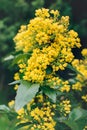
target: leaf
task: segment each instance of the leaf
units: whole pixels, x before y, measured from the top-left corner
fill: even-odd
[[[76,79],[73,78],[68,80],[70,82],[68,83],[75,84],[76,83]]]
[[[9,107],[8,107],[4,105],[0,105],[0,111],[5,111],[3,112],[8,113],[10,111]]]
[[[54,102],[56,102],[56,96],[57,96],[56,92],[57,94],[56,90],[53,89],[47,86],[43,87],[42,86],[42,90],[45,94],[46,95]]]
[[[72,130],[82,130],[86,124],[87,122],[87,111],[83,109],[79,108],[76,108],[74,109],[70,112],[69,117],[67,120],[62,120],[65,124],[69,126]]]
[[[74,110],[70,112],[72,113],[69,114],[69,119],[72,120],[76,121],[77,120],[87,117],[87,110],[86,110],[79,108],[74,108],[76,109],[72,109]]]
[[[10,83],[9,84],[9,85],[13,85],[17,84],[21,82],[21,80],[17,80],[15,81],[14,81]]]
[[[81,130],[83,129],[79,129],[78,125],[76,124],[77,123],[70,120],[66,120],[62,122],[66,123],[65,124],[71,128],[71,130]]]
[[[4,61],[6,61],[14,59],[14,56],[13,55],[10,55],[6,57],[5,56]]]
[[[18,110],[22,108],[23,107],[34,98],[39,89],[40,85],[38,84],[32,84],[26,81],[22,81],[20,85],[19,86],[18,91],[17,89],[17,94],[15,98],[15,109]]]
[[[17,117],[18,114],[10,109],[10,108],[4,105],[0,105],[0,113],[2,114],[6,114],[8,116],[9,120],[12,120]]]
[[[77,73],[83,76],[82,73],[80,73],[77,69],[72,66],[73,65],[68,64],[67,67],[68,68],[72,70],[72,71]]]
[[[15,112],[10,111],[7,115],[9,120],[13,120],[17,118],[18,114]]]
[[[75,121],[69,120],[62,121],[65,123],[65,124],[71,128],[71,130],[83,130],[83,129],[87,123],[87,119],[83,118],[83,119]]]
[[[25,126],[32,124],[31,122],[24,122],[26,123],[21,123],[16,126],[15,129],[16,130],[17,130]]]
[[[12,65],[16,64],[19,60],[24,59],[28,56],[30,55],[27,53],[23,54],[18,54],[18,55],[14,57]]]

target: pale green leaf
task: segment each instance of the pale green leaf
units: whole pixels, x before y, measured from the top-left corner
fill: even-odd
[[[17,89],[17,94],[15,100],[15,109],[18,110],[22,108],[23,107],[34,98],[39,89],[40,85],[38,84],[32,84],[26,81],[22,81],[20,85],[19,86],[18,91]]]
[[[0,111],[9,112],[10,111],[9,107],[8,107],[5,105],[0,105]]]
[[[9,85],[13,85],[18,84],[22,81],[21,80],[17,80],[15,81],[14,81],[10,83],[9,84]]]
[[[6,61],[14,59],[14,56],[13,55],[10,55],[6,57],[5,56],[4,61]]]

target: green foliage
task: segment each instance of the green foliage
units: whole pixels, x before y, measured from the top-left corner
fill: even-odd
[[[46,87],[42,87],[42,92],[46,95],[55,103],[56,103],[57,91],[53,89],[48,86],[44,86]]]
[[[0,129],[3,130],[14,130],[14,123],[13,125],[14,122],[9,121],[8,117],[6,115],[2,114],[0,114]]]
[[[24,126],[28,126],[32,124],[31,122],[21,123],[17,125],[17,126],[15,127],[15,130],[19,130],[20,128],[22,130]],[[21,128],[22,128],[22,129]]]
[[[34,98],[38,91],[40,86],[39,84],[32,84],[26,81],[21,81],[21,82],[17,91],[17,94],[15,100],[15,109],[18,110],[22,108],[23,107]]]
[[[85,119],[83,118],[87,117],[87,111],[83,109],[79,108],[77,108],[73,109],[73,110],[69,115],[69,120],[71,120],[75,121],[81,119]]]
[[[12,120],[16,118],[18,114],[10,109],[10,108],[4,105],[0,105],[0,114],[2,114],[2,113],[7,115],[10,120]]]
[[[4,105],[0,105],[0,129],[5,130],[11,130],[15,129],[15,127],[16,119],[18,114],[13,110],[12,110],[8,107]]]
[[[63,122],[67,125],[73,130],[82,130],[84,127],[85,126],[87,125],[87,110],[85,110],[80,108],[76,108],[74,109],[73,109],[69,115],[69,118],[63,121]]]

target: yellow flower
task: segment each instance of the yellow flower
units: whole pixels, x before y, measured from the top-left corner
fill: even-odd
[[[63,114],[64,112],[65,117],[66,116],[70,113],[71,109],[71,107],[70,100],[66,99],[67,100],[63,100],[60,104],[61,110],[60,110]]]
[[[82,98],[86,103],[87,101],[87,94],[85,95],[83,95]]]
[[[50,16],[48,11],[50,10],[48,9],[43,8],[41,9],[36,10],[35,15],[35,16],[40,17],[44,17],[42,18],[46,17],[49,17]]]
[[[82,130],[87,130],[87,126],[84,126],[86,127]]]
[[[8,104],[9,107],[12,108],[14,107],[14,100],[11,100]]]
[[[69,85],[65,85],[59,89],[61,90],[59,91],[64,92],[64,91],[69,92],[70,90],[70,86]]]
[[[76,82],[76,83],[72,85],[72,89],[81,91],[82,89],[82,84],[80,82]]]
[[[86,48],[84,49],[83,49],[81,53],[82,53],[83,56],[87,56],[87,48]]]
[[[18,89],[18,85],[17,84],[14,86],[14,90],[17,90]]]
[[[19,80],[20,79],[19,74],[20,73],[15,73],[14,78],[14,80]]]
[[[65,69],[66,68],[68,63],[71,63],[74,58],[74,56],[72,52],[72,48],[78,47],[79,49],[80,45],[80,40],[79,40],[77,32],[76,32],[73,30],[68,30],[69,21],[69,17],[67,16],[62,16],[62,17],[58,19],[59,13],[59,11],[57,10],[51,10],[43,8],[41,9],[36,10],[35,15],[36,17],[30,21],[28,25],[22,25],[18,33],[15,37],[14,40],[16,44],[15,48],[16,48],[17,51],[23,51],[23,53],[32,53],[30,57],[25,61],[24,59],[22,62],[23,63],[18,63],[19,69],[19,74],[23,80],[25,80],[33,82],[37,82],[41,84],[43,84],[46,76],[47,77],[48,77],[48,73],[47,75],[46,71],[48,68],[48,66],[51,66],[53,68],[52,72],[53,72],[51,76],[53,75],[60,69],[61,71]],[[18,80],[19,78],[17,73],[14,80]],[[54,84],[56,85],[56,81]]]

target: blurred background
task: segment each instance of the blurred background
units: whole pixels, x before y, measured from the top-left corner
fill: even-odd
[[[8,84],[13,81],[13,75],[16,69],[14,65],[14,67],[11,67],[11,61],[4,61],[3,59],[7,56],[13,53],[14,49],[14,45],[13,38],[16,34],[21,25],[27,24],[31,18],[32,19],[34,17],[34,13],[36,9],[44,7],[47,8],[56,10],[57,9],[59,10],[61,15],[68,16],[66,15],[70,16],[70,29],[73,29],[78,32],[79,36],[80,37],[82,46],[80,50],[74,49],[73,52],[74,52],[76,57],[81,58],[81,57],[80,53],[81,49],[87,47],[87,0],[47,0],[0,0],[0,74],[0,104],[6,104],[12,99],[14,99],[15,95],[15,91],[13,90],[13,86],[9,86]],[[1,129],[4,130],[5,130],[5,128]],[[3,118],[2,120],[4,120]]]

